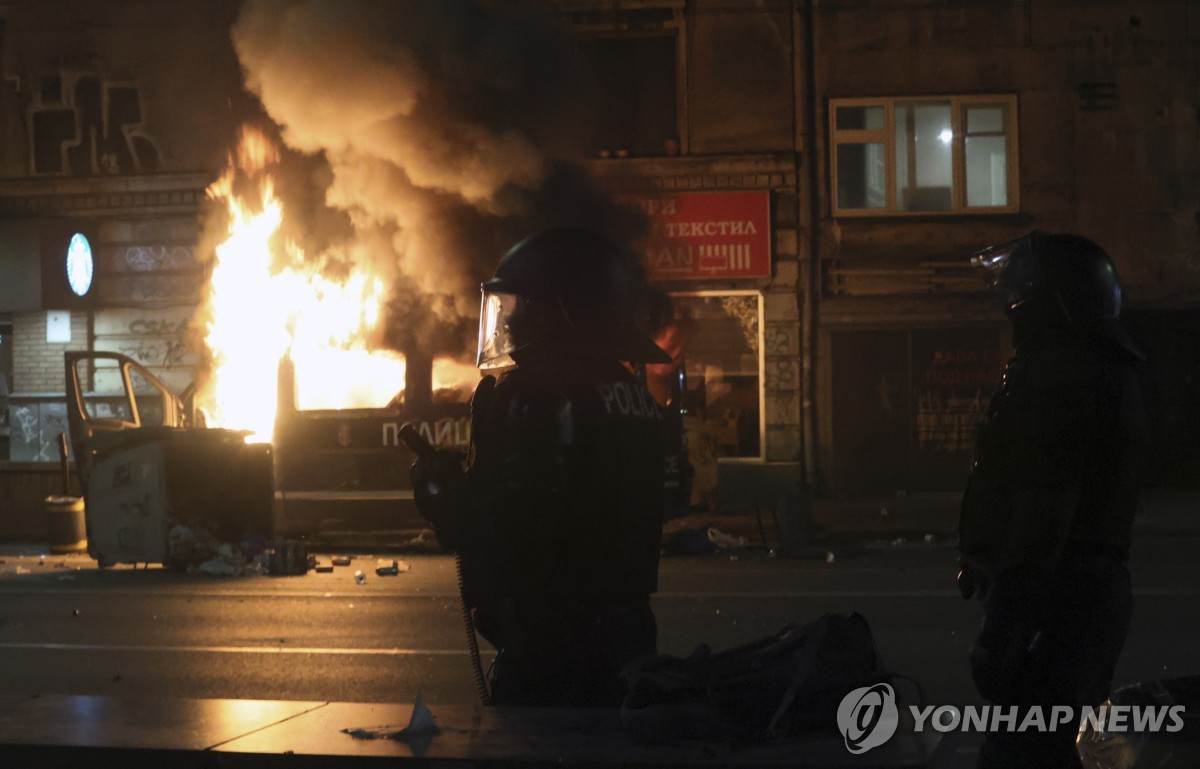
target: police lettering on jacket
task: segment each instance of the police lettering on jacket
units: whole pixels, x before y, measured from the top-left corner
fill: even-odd
[[[597,383],[596,387],[602,399],[607,413],[611,415],[630,416],[637,418],[662,420],[663,416],[660,407],[651,395],[643,387],[633,386],[626,382],[615,382],[613,383]]]

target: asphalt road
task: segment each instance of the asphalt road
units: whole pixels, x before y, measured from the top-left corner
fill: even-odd
[[[0,695],[72,694],[382,702],[411,701],[419,690],[429,703],[472,703],[475,697],[458,605],[453,559],[442,555],[400,556],[412,569],[393,578],[374,575],[375,556],[356,556],[353,566],[295,577],[186,575],[158,569],[98,569],[85,557],[0,555]],[[870,621],[884,664],[923,683],[929,704],[963,704],[978,701],[967,674],[966,652],[980,616],[978,606],[960,599],[951,581],[955,553],[947,543],[879,543],[833,559],[773,559],[758,551],[708,557],[666,557],[662,562],[659,594],[654,598],[662,652],[685,655],[700,641],[719,649],[770,633],[790,622],[805,623],[828,611],[859,611]],[[1135,618],[1116,684],[1200,672],[1196,651],[1200,630],[1200,536],[1143,536],[1134,552]],[[367,572],[366,584],[355,584],[355,569]]]

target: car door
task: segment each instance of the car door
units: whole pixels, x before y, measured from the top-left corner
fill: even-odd
[[[133,359],[116,352],[76,351],[64,353],[67,419],[70,442],[81,484],[86,494],[87,480],[98,456],[139,438],[147,431],[190,426],[182,400],[151,372]]]

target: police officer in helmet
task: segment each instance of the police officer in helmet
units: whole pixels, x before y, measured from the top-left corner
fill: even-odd
[[[440,542],[461,555],[464,597],[479,633],[498,649],[491,682],[491,703],[499,705],[560,706],[615,706],[622,696],[617,674],[630,659],[656,652],[656,627],[648,596],[656,590],[663,503],[664,440],[662,411],[625,363],[663,362],[669,359],[638,327],[634,319],[642,285],[637,261],[609,240],[586,228],[568,227],[545,230],[519,243],[502,258],[492,279],[483,285],[478,366],[501,376],[485,376],[472,400],[472,455],[465,465],[448,451],[414,464],[412,473],[418,510],[433,524]]]
[[[976,453],[961,508],[959,586],[965,596],[982,600],[985,618],[969,659],[978,691],[996,706],[1041,707],[1048,721],[1054,706],[1072,706],[1076,719],[1049,732],[988,733],[980,753],[979,767],[1067,767],[1080,765],[1073,743],[1081,707],[1105,701],[1131,617],[1130,578],[1126,566],[1139,490],[1146,429],[1136,368],[1143,357],[1119,323],[1122,287],[1110,257],[1095,243],[1079,235],[1035,233],[982,251],[973,259],[1005,299],[1015,351],[978,431]]]

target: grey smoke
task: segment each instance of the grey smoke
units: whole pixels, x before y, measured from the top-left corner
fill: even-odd
[[[346,253],[370,253],[394,275],[395,344],[423,343],[426,352],[455,351],[467,345],[478,309],[478,284],[489,276],[503,250],[540,227],[561,224],[589,224],[620,240],[629,240],[645,226],[639,214],[614,204],[571,159],[578,156],[583,94],[573,35],[553,17],[515,4],[486,4],[469,0],[248,0],[231,32],[248,89],[258,97],[288,147],[327,166],[327,172],[293,176],[325,185],[322,205],[339,213],[328,221],[346,221],[355,245],[342,247]],[[308,233],[321,245],[346,234]]]

